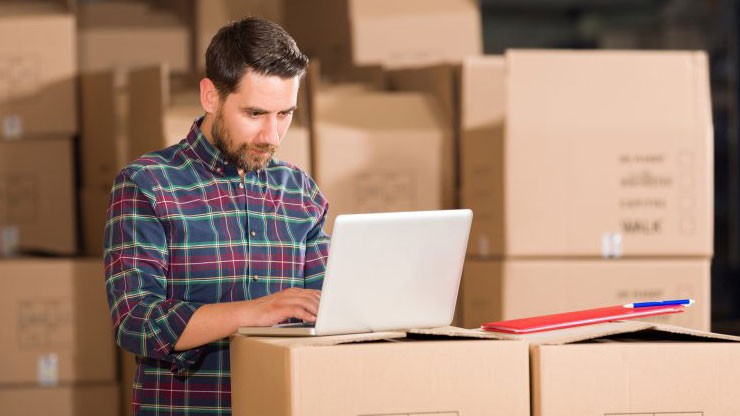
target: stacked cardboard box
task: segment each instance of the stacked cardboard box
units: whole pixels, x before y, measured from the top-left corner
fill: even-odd
[[[68,415],[89,414],[115,414],[118,402],[112,330],[102,283],[102,265],[99,259],[50,259],[26,258],[0,261],[0,274],[9,300],[0,304],[0,321],[8,334],[0,348],[0,413],[6,415],[47,414],[51,408],[58,414]],[[96,403],[98,407],[90,407],[90,403]]]
[[[222,26],[230,22],[249,16],[258,16],[266,18],[282,25],[285,5],[285,0],[195,0],[195,12],[196,60],[198,70],[205,70],[205,52],[212,38]]]
[[[191,59],[191,36],[187,26],[182,23],[175,14],[165,10],[155,9],[145,2],[129,1],[118,1],[114,2],[93,2],[80,4],[78,12],[79,36],[79,62],[82,73],[113,69],[117,70],[161,63],[167,64],[174,72],[183,73],[188,72],[192,68]],[[119,85],[124,81],[120,78]]]
[[[449,140],[450,128],[444,124],[441,112],[434,98],[426,94],[336,89],[326,88],[316,95],[313,106],[315,178],[331,204],[326,229],[331,231],[334,218],[339,214],[352,213],[441,209],[442,205],[442,186],[443,144]]]
[[[477,55],[482,52],[482,41],[480,12],[476,0],[407,0],[402,2],[389,0],[319,0],[307,2],[288,2],[284,9],[285,25],[305,53],[320,60],[324,66],[324,75],[332,80],[343,81],[353,77],[359,68],[370,66],[380,66],[386,68],[403,68],[418,67],[444,63],[458,63],[464,56]]]
[[[117,85],[117,79],[125,79],[125,74],[112,70],[103,70],[81,74],[81,108],[82,116],[80,142],[80,203],[82,234],[82,249],[85,255],[102,255],[105,218],[111,186],[117,173],[128,160],[127,138],[128,100],[128,89]]]
[[[667,297],[694,297],[699,303],[685,315],[668,318],[668,322],[709,329],[709,264],[712,253],[712,127],[706,54],[700,52],[508,51],[505,57],[470,58],[462,66],[462,205],[474,209],[475,215],[468,253],[477,258],[469,262],[464,279],[465,295],[463,316],[466,326],[478,326],[485,320],[496,320]]]
[[[76,62],[75,18],[67,1],[19,2],[0,2],[0,117],[0,236],[0,254],[10,255],[19,252],[41,252],[55,254],[74,254],[77,249],[74,183],[73,135],[77,132]]]

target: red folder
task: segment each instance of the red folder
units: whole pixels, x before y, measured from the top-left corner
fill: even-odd
[[[665,314],[679,313],[685,311],[685,306],[679,305],[632,308],[619,305],[614,306],[583,310],[504,321],[484,323],[481,327],[485,331],[519,334],[525,334],[593,324],[618,320],[632,319]]]

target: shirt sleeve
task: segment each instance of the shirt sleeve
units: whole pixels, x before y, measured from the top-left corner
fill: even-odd
[[[309,177],[306,177],[311,199],[319,208],[320,215],[316,223],[307,236],[306,247],[306,253],[304,269],[305,288],[321,290],[327,262],[330,239],[329,235],[324,231],[324,226],[328,210],[328,202],[319,189],[317,184]]]
[[[195,364],[202,353],[202,348],[179,352],[174,352],[174,347],[194,312],[203,305],[176,299],[167,298],[168,245],[164,227],[156,213],[155,190],[145,171],[127,168],[118,175],[113,185],[107,215],[105,234],[105,268],[107,297],[113,320],[116,342],[120,347],[137,355],[154,358],[172,363],[172,371],[179,372]]]

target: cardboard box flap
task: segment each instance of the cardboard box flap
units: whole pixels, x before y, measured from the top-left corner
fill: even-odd
[[[363,333],[327,336],[305,337],[253,337],[236,334],[232,337],[253,338],[265,343],[278,346],[291,347],[322,346],[328,346],[344,344],[368,342],[406,338],[406,332],[393,332],[389,331],[385,332]]]
[[[587,341],[596,341],[602,339],[607,342],[609,339],[616,340],[659,341],[668,341],[672,340],[683,341],[706,341],[710,340],[721,341],[740,342],[740,337],[708,332],[664,324],[658,324],[637,320],[626,320],[605,323],[523,335],[507,334],[499,334],[502,338],[521,340],[538,345],[561,345]]]
[[[484,331],[480,329],[468,329],[450,326],[443,327],[420,329],[412,329],[408,331],[408,336],[418,335],[438,337],[482,339],[510,340],[514,340],[514,338],[508,336],[508,334],[497,333]]]
[[[465,58],[462,62],[461,77],[461,104],[461,125],[463,129],[482,129],[501,126],[504,122],[506,113],[505,102],[502,98],[506,96],[506,58],[502,55],[488,55],[478,57],[474,56]]]
[[[427,94],[413,93],[383,93],[356,91],[356,93],[320,94],[317,100],[317,119],[324,122],[366,129],[393,130],[422,129],[430,128],[443,129],[441,111],[435,100]]]
[[[681,335],[686,335],[707,340],[716,340],[723,341],[740,342],[740,336],[736,336],[716,333],[678,326],[658,323],[654,323],[652,328],[656,331]]]

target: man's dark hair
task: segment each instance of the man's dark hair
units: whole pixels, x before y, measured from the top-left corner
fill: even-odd
[[[249,17],[231,23],[221,28],[211,41],[206,52],[206,76],[213,82],[221,97],[225,97],[236,91],[243,75],[249,70],[261,75],[276,76],[286,79],[304,75],[308,64],[308,59],[299,49],[293,38],[279,25],[263,18],[255,17]]]

